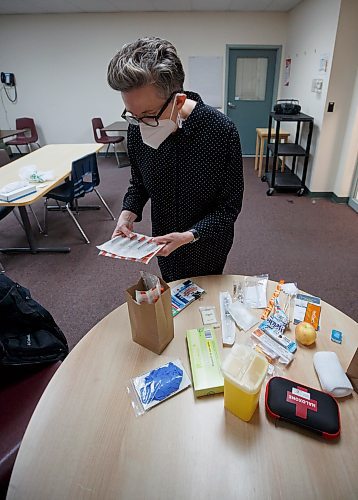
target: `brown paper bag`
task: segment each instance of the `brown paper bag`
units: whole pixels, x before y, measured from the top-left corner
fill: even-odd
[[[353,357],[347,370],[346,374],[350,380],[355,391],[356,392],[358,393],[358,349],[357,349]]]
[[[146,290],[142,278],[141,278],[137,284],[131,287],[126,290],[126,296],[131,326],[133,340],[137,343],[157,354],[161,353],[174,337],[174,330],[171,300],[171,291],[169,286],[160,278],[160,282],[164,290],[157,302],[153,304],[144,303],[140,304],[136,303],[135,298],[135,290]]]

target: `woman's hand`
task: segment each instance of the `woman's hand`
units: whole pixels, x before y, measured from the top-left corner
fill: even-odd
[[[167,256],[171,254],[175,250],[181,246],[192,242],[194,237],[192,231],[187,231],[182,233],[176,232],[170,233],[166,235],[153,238],[153,242],[159,245],[164,244],[166,245],[155,255],[160,256]]]
[[[138,216],[132,212],[127,210],[123,210],[120,215],[116,225],[116,227],[112,235],[112,239],[117,236],[125,236],[130,238],[134,238],[133,227],[133,222]]]

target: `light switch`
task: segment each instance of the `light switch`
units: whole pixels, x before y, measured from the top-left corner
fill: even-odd
[[[314,79],[313,78],[312,83],[311,91],[317,93],[321,93],[322,91],[323,84],[323,80],[321,79]]]

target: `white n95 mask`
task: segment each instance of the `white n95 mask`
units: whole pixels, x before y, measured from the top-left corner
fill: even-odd
[[[169,119],[159,120],[159,125],[156,127],[152,127],[141,122],[140,125],[140,130],[143,142],[147,145],[157,150],[159,147],[169,135],[175,131],[177,127],[177,123],[176,123],[171,119],[173,112],[175,103],[174,101],[172,108],[171,114]]]

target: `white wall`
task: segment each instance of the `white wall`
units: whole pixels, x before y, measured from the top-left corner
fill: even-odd
[[[225,54],[226,44],[285,45],[287,13],[143,13],[0,16],[0,71],[15,72],[18,90],[18,103],[13,105],[4,99],[7,112],[7,119],[0,104],[0,128],[14,127],[16,116],[33,116],[41,133],[40,139],[42,143],[65,143],[88,142],[93,140],[90,121],[93,116],[101,116],[105,124],[119,119],[123,106],[120,94],[109,88],[106,81],[106,71],[109,60],[123,44],[145,35],[157,35],[171,40],[177,48],[186,70],[188,66],[188,57],[192,55],[216,55],[224,57],[223,79],[225,74]]]
[[[333,186],[326,175],[325,168],[318,160],[320,148],[324,149],[324,144],[320,141],[327,95],[339,15],[340,0],[305,0],[289,13],[286,50],[283,59],[283,67],[286,58],[291,58],[292,62],[289,86],[281,86],[281,98],[298,98],[303,112],[314,117],[314,134],[311,149],[311,156],[306,183],[311,191],[332,191]],[[322,94],[311,92],[312,80],[317,78],[323,79]],[[320,56],[328,53],[329,60],[327,72],[323,73],[319,71]],[[308,127],[303,130],[301,145],[305,146],[305,140]],[[295,130],[285,123],[284,128]],[[302,167],[303,159],[299,159],[299,167]],[[312,178],[321,180],[317,183],[313,183]],[[290,139],[294,141],[294,136]]]
[[[357,79],[358,59],[357,55],[358,43],[358,0],[342,0],[330,80],[327,97],[327,101],[335,102],[335,113],[325,113],[323,123],[321,145],[317,161],[319,167],[312,179],[313,187],[321,184],[321,175],[325,176],[327,189],[332,191],[338,196],[345,197],[350,195],[352,181],[355,171],[358,144],[357,121],[358,106],[357,95]]]
[[[356,70],[357,31],[355,27],[358,5],[358,0],[305,0],[289,13],[188,12],[184,13],[134,13],[0,16],[0,71],[15,72],[18,89],[18,102],[11,105],[2,91],[0,105],[0,128],[14,128],[16,116],[33,116],[40,131],[40,143],[88,142],[93,140],[90,119],[100,115],[107,124],[120,118],[123,106],[120,94],[109,88],[106,81],[106,71],[109,60],[123,44],[145,35],[156,35],[167,38],[175,44],[187,72],[189,55],[223,56],[223,80],[226,73],[225,63],[226,45],[283,45],[279,97],[299,98],[303,112],[314,116],[315,126],[307,183],[310,190],[316,192],[334,191],[339,196],[348,196],[353,175],[356,137],[351,136],[355,113],[350,107],[355,102],[353,93]],[[282,86],[285,57],[293,59],[289,87]],[[311,92],[312,78],[324,78],[322,94]],[[319,73],[319,61],[322,54],[329,54],[329,65],[326,73]],[[336,102],[334,113],[326,113],[327,100]]]
[[[292,57],[292,67],[290,85],[282,88],[282,96],[298,98],[302,106],[302,111],[313,116],[315,121],[314,134],[307,180],[307,185],[312,192],[333,192],[339,197],[349,197],[356,164],[358,138],[357,129],[358,124],[357,107],[357,84],[356,80],[358,61],[357,55],[358,41],[357,21],[358,17],[358,0],[305,0],[289,13],[287,42],[285,57]],[[311,91],[312,81],[315,77],[323,79],[323,87],[321,95]],[[328,54],[329,62],[326,74],[319,71],[319,61],[322,54]],[[330,101],[335,103],[334,113],[327,112],[327,106]],[[305,133],[301,140],[305,144]],[[304,161],[300,160],[300,168]]]
[[[344,139],[342,145],[336,178],[335,180],[334,193],[339,197],[344,197],[348,196],[353,188],[352,183],[355,174],[355,170],[357,162],[358,150],[358,71],[357,69],[354,88],[352,96],[351,105],[347,116]]]

